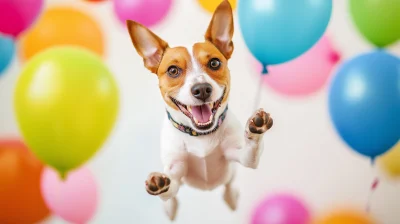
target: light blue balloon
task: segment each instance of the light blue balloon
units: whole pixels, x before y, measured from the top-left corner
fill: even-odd
[[[239,22],[241,31],[247,46],[251,52],[264,66],[283,63],[298,57],[312,47],[321,37],[324,33],[331,17],[332,7],[332,0],[239,0],[238,10]]]
[[[390,54],[383,51],[376,51],[369,53],[360,55],[347,61],[340,67],[332,80],[329,91],[329,111],[334,125],[341,138],[355,151],[372,159],[384,153],[394,146],[400,139],[400,59]]]
[[[2,36],[0,36],[0,77],[12,60],[15,50],[15,46],[14,41],[10,38]]]

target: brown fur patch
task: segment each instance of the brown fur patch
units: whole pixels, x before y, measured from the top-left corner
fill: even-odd
[[[193,47],[193,54],[196,60],[205,72],[214,80],[220,85],[225,86],[225,94],[224,98],[222,102],[224,103],[228,98],[229,93],[230,89],[230,73],[229,69],[227,65],[228,60],[225,57],[212,43],[207,41],[202,43],[196,43]],[[220,68],[216,71],[209,68],[208,65],[209,61],[213,58],[218,58],[222,64]]]
[[[165,102],[171,107],[178,110],[177,106],[171,101],[170,96],[174,96],[184,84],[185,79],[187,70],[191,67],[191,60],[190,55],[186,48],[182,47],[176,47],[174,48],[168,48],[165,52],[160,64],[158,68],[157,74],[159,79],[159,88]],[[174,65],[181,69],[181,73],[177,78],[173,78],[168,75],[168,68]]]

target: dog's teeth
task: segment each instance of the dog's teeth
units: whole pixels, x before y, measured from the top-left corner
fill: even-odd
[[[187,106],[189,112],[192,113],[192,111],[191,106]]]
[[[197,117],[193,117],[194,120],[196,124],[198,124],[198,120],[195,118]]]
[[[211,116],[209,118],[209,122],[211,122],[213,118],[213,114],[211,114]]]

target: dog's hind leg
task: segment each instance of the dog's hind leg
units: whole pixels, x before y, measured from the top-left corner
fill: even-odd
[[[238,199],[239,195],[239,191],[233,186],[233,182],[235,174],[235,171],[232,166],[230,169],[231,173],[227,183],[225,184],[225,188],[223,198],[226,203],[231,210],[234,211],[236,210],[237,206]]]
[[[172,222],[175,219],[178,207],[178,201],[176,197],[174,197],[172,198],[167,200],[163,202],[164,204],[164,208],[167,215]]]

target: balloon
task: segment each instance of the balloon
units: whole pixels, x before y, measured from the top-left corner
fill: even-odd
[[[14,41],[10,38],[5,37],[0,35],[0,77],[2,73],[6,69],[12,60],[13,56],[14,56],[15,46]]]
[[[60,178],[56,172],[48,168],[45,168],[42,174],[41,183],[41,190],[46,203],[52,212],[56,215],[71,223],[79,223],[77,224],[87,223],[95,214],[98,202],[98,194],[96,182],[91,172],[87,168],[83,168],[71,172],[65,180],[60,179]]]
[[[374,219],[367,214],[359,211],[357,210],[338,210],[333,212],[332,212],[325,216],[318,219],[313,222],[313,224],[378,224]]]
[[[304,202],[290,194],[277,194],[267,198],[259,204],[253,214],[251,224],[295,224],[308,224],[311,219],[311,216]]]
[[[238,10],[240,28],[246,44],[249,49],[255,58],[263,64],[263,66],[283,63],[299,56],[313,46],[320,38],[323,34],[327,26],[330,19],[332,8],[332,0],[270,0],[266,1],[254,0],[240,0]]]
[[[44,4],[44,0],[0,0],[0,33],[6,34],[11,36],[15,38],[19,36],[20,34],[31,26],[40,13]]]
[[[352,16],[354,22],[357,27],[362,34],[371,42],[378,47],[384,47],[393,43],[400,39],[400,3],[395,0],[365,0],[361,1],[357,0],[350,0],[350,12]]]
[[[170,9],[172,4],[172,0],[114,0],[114,11],[119,19],[124,26],[127,20],[132,20],[140,23],[148,27],[152,26],[158,23],[166,16]]]
[[[213,13],[217,7],[223,0],[198,0],[199,4],[207,11],[211,13]],[[231,5],[232,9],[234,9],[236,8],[237,0],[229,0],[229,1]]]
[[[20,52],[23,59],[27,60],[39,52],[52,46],[67,45],[79,46],[90,50],[101,56],[104,54],[104,39],[102,30],[95,20],[85,13],[75,8],[63,7],[56,7],[46,10],[40,19],[22,39]]]
[[[398,142],[395,146],[386,153],[383,155],[378,159],[378,163],[382,169],[389,177],[395,178],[399,178],[400,176],[400,142]]]
[[[340,55],[333,47],[328,37],[324,36],[319,42],[303,55],[289,62],[282,64],[269,67],[269,75],[262,77],[264,83],[278,93],[288,96],[303,96],[311,94],[322,88],[325,84],[330,76],[332,70],[340,59]],[[262,65],[255,60],[257,70],[261,71]]]
[[[37,223],[47,217],[50,212],[45,204],[40,191],[40,176],[43,169],[43,166],[33,155],[21,141],[12,139],[8,140],[2,139],[0,143],[0,223],[11,223],[26,224]]]
[[[108,69],[96,55],[82,48],[66,47],[55,47],[42,52],[30,60],[23,69],[16,86],[14,101],[17,121],[24,138],[34,153],[46,164],[58,170],[62,176],[67,172],[80,166],[94,155],[102,145],[109,134],[116,120],[118,107],[118,90],[112,75]]]
[[[348,61],[341,66],[332,81],[329,94],[329,109],[332,120],[336,129],[344,141],[356,151],[373,159],[389,150],[400,138],[400,66],[400,60],[397,58],[383,51],[378,51],[370,53],[364,54]]]

